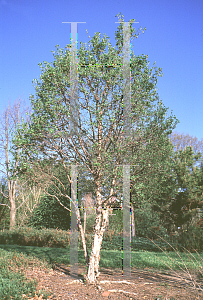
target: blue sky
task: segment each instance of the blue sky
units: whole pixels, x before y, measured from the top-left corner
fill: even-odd
[[[59,44],[63,48],[70,43],[70,24],[65,24],[61,22],[87,22],[78,26],[78,41],[87,42],[89,40],[86,29],[91,37],[97,32],[108,35],[113,46],[115,45],[115,34],[118,20],[116,16],[120,11],[124,16],[124,21],[134,19],[140,24],[135,24],[133,28],[146,27],[145,33],[132,41],[135,55],[148,54],[151,67],[156,60],[156,66],[162,68],[163,77],[158,80],[159,95],[166,107],[176,115],[180,122],[177,126],[176,131],[194,136],[201,140],[203,136],[202,116],[203,110],[203,0],[197,0],[127,0],[123,1],[119,0],[88,0],[84,1],[78,0],[0,0],[0,105],[0,114],[4,111],[5,107],[20,97],[29,104],[29,95],[34,93],[32,79],[40,77],[40,70],[38,63],[45,61],[53,62],[53,55],[50,51],[55,50],[55,45]]]

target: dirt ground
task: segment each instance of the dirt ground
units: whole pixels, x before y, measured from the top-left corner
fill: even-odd
[[[42,289],[53,292],[53,295],[47,299],[66,300],[70,299],[74,300],[85,299],[118,299],[139,300],[143,299],[150,300],[175,300],[180,299],[184,300],[203,299],[203,279],[197,281],[201,287],[202,291],[195,291],[190,281],[186,279],[185,273],[178,272],[178,276],[182,276],[182,279],[175,276],[172,272],[168,271],[161,272],[153,269],[146,269],[142,270],[134,268],[131,269],[131,275],[129,279],[122,278],[121,270],[102,269],[100,270],[99,283],[95,286],[85,283],[83,275],[79,275],[77,280],[70,275],[70,268],[65,265],[57,265],[49,272],[35,268],[27,270],[26,275],[27,278],[36,278],[38,281],[37,291]],[[78,270],[78,274],[85,274],[85,267],[79,266]],[[28,299],[42,299],[42,294],[40,297],[36,296]]]

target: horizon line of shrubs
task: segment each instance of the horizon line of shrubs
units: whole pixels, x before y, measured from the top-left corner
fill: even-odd
[[[65,231],[60,229],[48,229],[46,228],[38,229],[30,227],[23,227],[10,230],[5,230],[2,232],[0,232],[0,244],[27,246],[47,247],[60,248],[69,248],[70,244],[70,230]],[[171,245],[179,251],[183,251],[183,247],[192,252],[199,251],[203,251],[203,231],[202,229],[195,232],[194,227],[192,234],[190,230],[179,236],[174,237],[170,241],[166,239]],[[131,238],[131,249],[134,251],[144,250],[147,251],[162,251],[151,241],[146,237],[140,237],[139,236]],[[102,249],[122,250],[122,235],[118,233],[113,234],[106,232],[104,235],[104,237],[102,245]],[[157,236],[157,239],[155,239],[155,243],[164,250],[168,251],[172,251],[172,248],[168,244],[161,240]],[[93,234],[91,231],[88,235],[86,232],[86,239],[87,247],[90,248]],[[82,248],[82,243],[81,238],[79,233],[78,236],[78,245],[81,250]]]

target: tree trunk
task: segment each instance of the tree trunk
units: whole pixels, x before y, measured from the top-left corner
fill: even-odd
[[[12,198],[10,200],[10,230],[14,229],[15,228],[16,220],[16,209],[15,200],[16,199]]]
[[[86,227],[86,210],[84,213],[84,233],[85,235]]]
[[[131,205],[131,217],[132,231],[132,237],[136,237],[135,231],[135,227],[134,212],[134,208],[132,203]]]
[[[87,281],[91,284],[95,284],[96,280],[99,275],[99,268],[100,254],[103,237],[104,232],[108,221],[108,209],[101,209],[101,206],[97,211],[97,215],[95,223],[94,238],[92,248],[91,256],[90,256],[88,272],[87,277]],[[101,225],[101,219],[103,213],[103,217],[102,226]]]
[[[77,219],[78,221],[78,226],[80,231],[82,242],[84,254],[86,262],[87,268],[89,264],[89,257],[86,244],[84,231],[82,225],[80,216],[80,212],[78,208],[76,208]]]
[[[9,180],[8,183],[9,198],[10,206],[10,230],[14,229],[16,224],[16,210],[15,195],[15,191],[16,181],[14,180]]]

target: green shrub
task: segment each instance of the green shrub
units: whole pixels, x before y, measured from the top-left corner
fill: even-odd
[[[161,224],[160,219],[158,213],[154,212],[151,208],[146,205],[145,209],[141,210],[142,209],[135,209],[135,226],[136,236],[141,237],[148,237],[151,239],[156,239],[158,234],[166,239],[170,237],[167,236],[167,231]]]
[[[111,216],[110,214],[109,219],[109,228],[107,229],[111,230],[114,230],[116,235],[117,234],[118,234],[122,232],[123,228],[123,211],[120,209],[114,209],[113,212],[114,215]]]
[[[26,278],[24,274],[25,270],[31,261],[33,262],[34,257],[29,257],[25,255],[20,254],[16,252],[12,253],[5,250],[0,249],[0,299],[5,300],[15,299],[16,300],[28,299],[28,295],[34,297],[36,291],[37,283],[35,279],[30,280]],[[36,265],[41,265],[41,263],[35,259]],[[22,295],[26,295],[25,299]]]
[[[63,230],[45,229],[40,230],[33,228],[29,227],[25,227],[23,228],[19,228],[11,231],[9,230],[5,230],[4,232],[0,232],[0,244],[8,244],[12,245],[14,244],[22,246],[28,246],[49,247],[58,247],[65,248],[69,246],[70,242],[70,232],[62,231]]]
[[[199,226],[189,226],[188,230],[186,231],[179,232],[179,234],[171,239],[175,243],[177,243],[179,248],[185,247],[188,251],[193,252],[196,250],[199,252],[203,251],[203,228]]]
[[[94,232],[94,228],[96,215],[95,213],[91,213],[90,215],[87,215],[86,224],[86,232],[88,233],[92,233]],[[83,226],[83,223],[82,224]]]
[[[0,276],[0,299],[11,299],[22,300],[22,294],[26,294],[34,297],[37,284],[36,281],[27,281],[24,275],[20,274],[19,272],[15,273],[9,272],[2,270]]]
[[[7,230],[0,232],[0,244],[8,244],[12,245],[14,244],[22,246],[34,246],[43,247],[64,248],[68,248],[70,244],[70,231],[66,231],[50,229],[44,229],[40,230],[28,227],[23,228],[19,228],[11,231]],[[102,249],[122,250],[122,233],[118,234],[115,230],[110,229],[104,232],[104,238],[102,244]],[[138,251],[142,250],[149,251],[161,251],[148,238],[144,237],[131,237],[131,246],[133,251]],[[93,232],[89,232],[85,234],[87,246],[90,250],[92,244],[93,236]],[[168,244],[162,241],[156,240],[156,242],[163,250],[172,251]],[[175,247],[179,249],[179,251],[183,251],[181,243],[174,240],[169,242]],[[78,243],[79,249],[83,249],[82,244],[80,233],[78,233]]]
[[[47,196],[43,196],[45,197],[40,201],[40,203],[36,209],[34,209],[33,213],[29,220],[27,222],[27,226],[29,226],[34,227],[38,229],[47,228],[51,228],[55,229],[57,228],[63,230],[69,230],[70,228],[70,212],[62,207],[56,199],[52,197]],[[66,207],[70,207],[70,202],[66,199],[60,199],[60,200]]]

